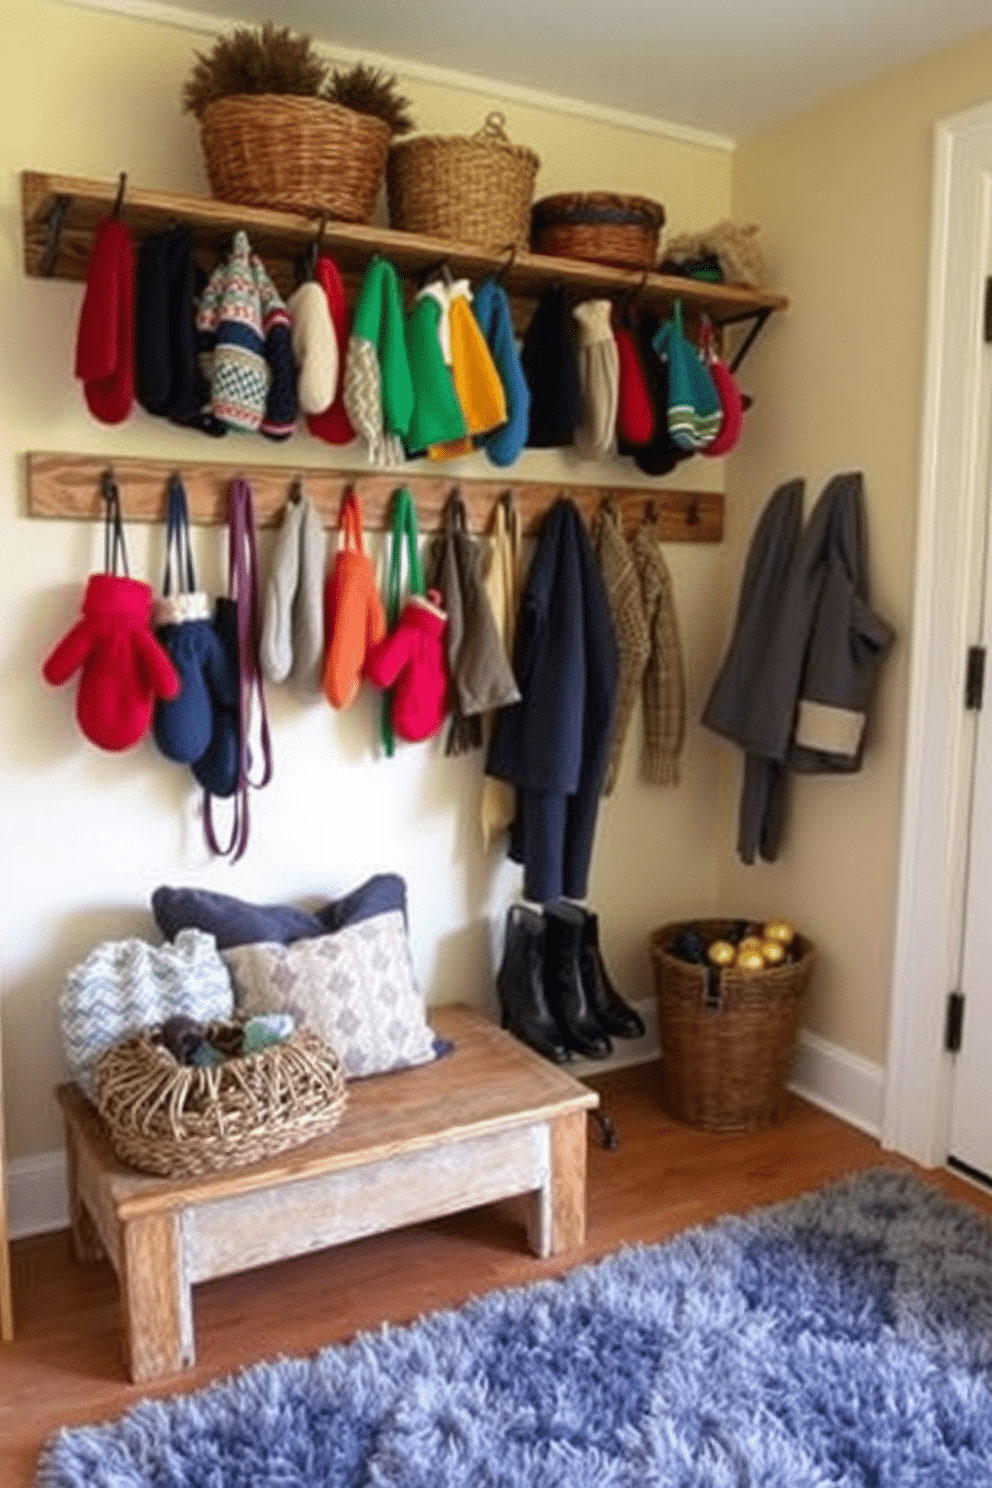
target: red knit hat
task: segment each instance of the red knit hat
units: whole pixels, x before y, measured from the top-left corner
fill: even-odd
[[[619,381],[617,419],[617,435],[622,444],[634,446],[646,445],[653,437],[655,430],[655,413],[634,337],[628,325],[623,323],[613,327],[619,362]]]
[[[713,343],[712,327],[705,321],[703,331],[702,344],[707,366],[711,376],[721,405],[722,419],[716,438],[698,452],[710,457],[728,454],[735,446],[742,432],[744,408],[743,398],[732,372],[727,364],[718,356]]]
[[[742,395],[730,369],[721,359],[715,357],[708,365],[721,405],[723,417],[716,438],[700,452],[708,456],[726,455],[734,448],[742,433],[744,408]]]
[[[122,217],[110,217],[97,224],[87,272],[87,279],[77,332],[75,375],[83,381],[86,402],[94,416],[102,422],[112,424],[120,423],[128,417],[134,401],[134,253],[129,233]]]
[[[343,369],[349,340],[350,320],[343,281],[333,260],[324,254],[317,259],[315,270],[315,280],[324,289],[339,351],[339,368]],[[344,406],[343,395],[344,377],[340,374],[337,392],[330,406],[322,412],[309,416],[307,422],[311,434],[335,445],[347,444],[357,437]]]

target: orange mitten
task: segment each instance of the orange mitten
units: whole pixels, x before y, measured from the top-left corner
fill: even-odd
[[[324,692],[333,707],[348,708],[357,696],[367,652],[385,636],[385,619],[371,564],[364,550],[361,513],[356,495],[349,491],[341,501],[340,528],[343,544],[336,557],[325,591],[325,628],[329,638],[324,673]]]

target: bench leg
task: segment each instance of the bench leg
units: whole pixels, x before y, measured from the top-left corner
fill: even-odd
[[[120,1283],[129,1378],[139,1384],[192,1366],[195,1360],[190,1287],[185,1274],[180,1216],[156,1215],[126,1221],[122,1228]]]
[[[79,1173],[80,1157],[73,1124],[68,1122],[65,1127],[68,1198],[69,1212],[74,1252],[79,1261],[94,1261],[102,1259],[105,1253],[98,1231],[79,1191]]]
[[[586,1182],[586,1112],[578,1111],[556,1118],[549,1125],[550,1167],[548,1184],[531,1196],[528,1230],[531,1248],[541,1257],[560,1254],[582,1246],[585,1238]]]

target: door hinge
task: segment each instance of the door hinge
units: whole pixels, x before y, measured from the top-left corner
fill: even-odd
[[[987,344],[992,343],[992,277],[987,277],[985,289],[984,310],[984,340]]]
[[[986,651],[985,646],[970,646],[968,649],[966,671],[965,705],[967,710],[980,710],[983,704],[984,678]]]
[[[963,994],[959,991],[953,991],[948,994],[946,1011],[944,1041],[945,1051],[956,1053],[960,1051],[962,1044],[963,1023],[965,999]]]

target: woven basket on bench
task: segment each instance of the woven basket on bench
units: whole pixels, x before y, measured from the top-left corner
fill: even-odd
[[[795,960],[758,970],[700,965],[681,960],[672,949],[680,932],[696,931],[706,944],[725,937],[735,921],[711,919],[670,924],[653,933],[650,946],[658,1004],[664,1103],[669,1113],[693,1126],[716,1131],[743,1130],[770,1125],[783,1115],[799,1023],[800,1000],[815,962],[815,947],[799,935],[791,947]]]
[[[340,1121],[346,1098],[346,1084],[335,1051],[311,1029],[297,1029],[288,1040],[247,1056],[235,1055],[214,1068],[182,1065],[158,1039],[156,1029],[148,1029],[119,1042],[102,1057],[96,1071],[97,1103],[118,1158],[139,1169],[166,1176],[193,1175],[258,1161],[329,1132]],[[207,1024],[207,1038],[222,1051],[241,1049],[240,1024]]]

